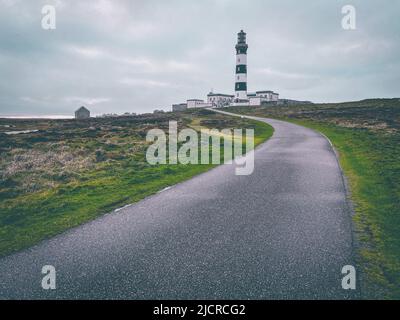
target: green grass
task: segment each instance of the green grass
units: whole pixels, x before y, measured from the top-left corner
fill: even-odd
[[[354,224],[358,264],[362,267],[362,291],[365,298],[383,298],[400,299],[400,293],[400,140],[400,104],[398,99],[378,99],[350,103],[284,107],[268,107],[249,109],[237,108],[230,111],[247,114],[272,117],[289,121],[314,129],[326,135],[333,143],[340,156],[340,163],[348,181],[355,211]]]
[[[233,119],[210,112],[195,110],[182,113],[137,117],[130,119],[93,119],[87,122],[76,123],[72,121],[22,122],[16,120],[15,126],[19,129],[39,126],[44,132],[33,134],[13,136],[1,136],[0,149],[2,149],[0,168],[3,177],[0,181],[0,256],[4,256],[27,247],[100,216],[124,205],[136,202],[163,189],[211,169],[216,165],[149,165],[145,159],[146,144],[145,139],[146,130],[156,127],[165,127],[165,121],[178,120],[180,129],[189,126],[194,122],[202,128],[211,124],[210,128],[253,128],[255,132],[255,145],[260,144],[271,136],[273,131],[272,127],[255,121]],[[62,149],[67,159],[73,159],[71,163],[58,156]],[[82,164],[81,169],[76,170],[74,163]],[[43,161],[35,162],[35,157],[43,157]],[[16,168],[6,175],[11,165]],[[59,169],[65,171],[63,175],[58,174]],[[33,151],[33,156],[23,157]],[[10,123],[8,119],[0,122]]]

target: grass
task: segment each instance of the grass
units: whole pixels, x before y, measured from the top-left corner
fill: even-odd
[[[332,142],[339,153],[341,166],[348,180],[355,211],[354,220],[355,237],[357,241],[357,257],[363,276],[361,285],[364,298],[379,298],[400,299],[400,293],[400,140],[400,99],[373,99],[356,102],[337,104],[322,104],[286,107],[282,106],[271,106],[250,109],[246,108],[229,108],[231,112],[270,117],[287,120],[316,130],[325,134]]]
[[[33,245],[41,241],[100,216],[124,205],[136,202],[168,186],[178,183],[210,169],[216,165],[148,165],[145,155],[148,144],[145,140],[147,131],[153,128],[167,129],[169,120],[177,120],[179,129],[194,127],[198,130],[202,128],[253,128],[255,132],[255,144],[257,145],[269,138],[273,131],[271,127],[259,122],[225,116],[204,110],[194,110],[180,113],[150,114],[140,116],[105,119],[92,119],[85,121],[63,120],[18,120],[0,119],[0,257]],[[7,136],[3,132],[11,130],[31,130],[39,128],[39,132]]]

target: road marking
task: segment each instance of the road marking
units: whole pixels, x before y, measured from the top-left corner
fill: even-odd
[[[157,193],[161,193],[168,190],[172,188],[172,186],[168,186],[170,187],[167,187],[157,192]]]
[[[122,210],[131,206],[133,205],[131,204],[127,204],[129,205],[126,205],[122,207],[115,209],[114,212],[118,212]]]

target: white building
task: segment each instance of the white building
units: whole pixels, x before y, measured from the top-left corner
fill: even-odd
[[[208,103],[205,103],[204,100],[198,99],[191,99],[187,100],[187,108],[205,108],[212,107],[212,105]]]
[[[265,101],[270,102],[277,102],[279,99],[279,94],[269,90],[265,91],[256,91],[256,96],[259,97],[263,98]]]
[[[219,108],[222,107],[228,107],[231,102],[233,101],[234,97],[234,95],[224,94],[218,93],[214,93],[210,92],[207,96],[207,102],[213,107]]]
[[[263,104],[264,103],[277,103],[279,100],[279,94],[269,90],[265,90],[267,91],[258,91],[255,93],[250,93],[248,94],[249,104],[251,106],[259,106]]]

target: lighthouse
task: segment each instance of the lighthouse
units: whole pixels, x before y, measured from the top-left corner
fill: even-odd
[[[247,52],[248,46],[246,43],[246,34],[242,29],[238,34],[238,41],[236,45],[236,61],[235,84],[235,101],[239,102],[244,100],[246,101],[248,100],[247,93]]]

